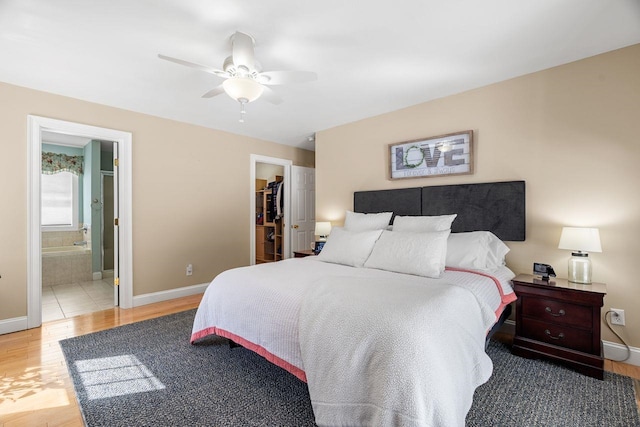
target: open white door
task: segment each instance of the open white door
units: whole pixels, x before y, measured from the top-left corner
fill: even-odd
[[[113,146],[113,211],[114,225],[113,229],[114,239],[114,258],[113,262],[114,284],[114,304],[116,307],[120,305],[119,290],[120,279],[119,270],[119,205],[118,201],[119,177],[118,169],[119,164],[118,151],[118,143],[114,141]]]
[[[291,189],[292,209],[290,225],[291,229],[291,243],[292,251],[296,251],[307,250],[311,248],[311,244],[315,239],[314,233],[315,229],[315,169],[306,167],[292,166],[292,178]]]

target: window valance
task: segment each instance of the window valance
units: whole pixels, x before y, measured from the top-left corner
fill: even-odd
[[[42,152],[42,173],[51,175],[62,172],[69,172],[80,176],[83,172],[83,156],[73,156],[64,154],[48,152]]]

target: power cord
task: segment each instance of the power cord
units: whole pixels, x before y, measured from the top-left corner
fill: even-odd
[[[623,362],[629,359],[631,355],[631,351],[630,347],[625,341],[612,327],[610,323],[610,319],[607,318],[607,315],[613,315],[613,311],[609,309],[604,315],[605,323],[609,329],[623,344],[626,348],[628,353],[626,358],[619,360],[609,359],[618,362]]]

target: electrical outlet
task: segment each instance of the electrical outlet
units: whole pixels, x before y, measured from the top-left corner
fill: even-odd
[[[191,276],[193,272],[193,268],[192,264],[188,264],[186,268],[186,274],[187,276]]]
[[[611,308],[611,323],[614,325],[619,325],[624,326],[625,324],[625,319],[624,310],[620,309]]]

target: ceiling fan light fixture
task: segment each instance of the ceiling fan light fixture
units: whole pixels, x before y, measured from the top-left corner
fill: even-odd
[[[305,71],[273,71],[263,72],[260,64],[255,57],[255,38],[245,33],[237,31],[230,37],[231,47],[231,54],[225,58],[222,69],[217,69],[207,66],[180,59],[158,54],[158,58],[210,73],[225,79],[221,84],[203,94],[201,98],[211,98],[225,93],[240,104],[240,122],[244,121],[245,105],[263,96],[264,100],[274,105],[282,103],[282,98],[267,86],[274,85],[281,85],[291,83],[302,83],[317,80],[317,73]]]
[[[248,103],[257,99],[262,95],[264,88],[262,85],[253,79],[246,77],[233,77],[223,81],[223,87],[226,93],[233,99],[242,103]]]

